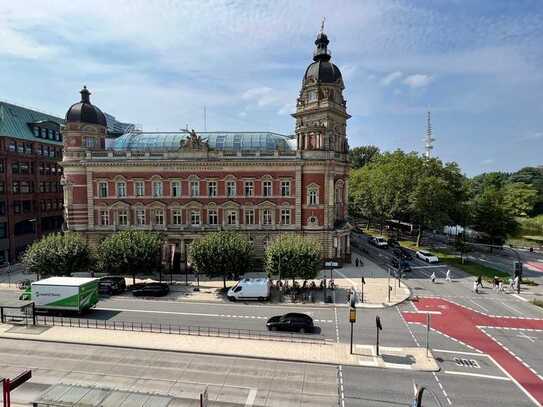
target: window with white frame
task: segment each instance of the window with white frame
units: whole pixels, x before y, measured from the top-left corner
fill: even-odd
[[[141,226],[141,225],[145,225],[146,221],[145,216],[145,209],[143,208],[137,208],[135,211],[135,213],[136,225]]]
[[[263,209],[262,212],[262,224],[265,225],[271,225],[272,223],[272,210],[270,209]]]
[[[98,185],[98,193],[99,197],[104,198],[108,196],[108,183],[105,181],[100,181]]]
[[[254,182],[252,181],[245,181],[244,186],[244,193],[246,197],[250,197],[254,195]]]
[[[228,210],[227,212],[226,221],[227,225],[237,225],[238,221],[237,220],[237,211],[235,210]]]
[[[285,209],[281,209],[281,224],[286,225],[292,224],[291,223],[291,212],[289,208],[283,208]]]
[[[120,209],[119,211],[118,209],[118,223],[120,226],[124,226],[128,225],[128,210],[124,209]]]
[[[163,195],[163,185],[162,181],[154,181],[153,184],[153,197],[162,197]]]
[[[213,197],[217,196],[217,181],[209,181],[207,182],[208,192],[208,197]]]
[[[195,226],[200,225],[200,211],[198,210],[192,210],[191,213],[191,225]]]
[[[226,193],[227,197],[232,197],[236,196],[236,182],[231,180],[226,182]]]
[[[272,181],[268,180],[264,181],[263,180],[262,186],[263,196],[266,197],[271,197],[272,195]]]
[[[245,217],[245,224],[250,225],[256,224],[255,223],[255,213],[254,209],[245,209],[244,213]]]
[[[107,210],[102,209],[101,211],[100,209],[100,224],[105,226],[109,225],[109,211]]]
[[[117,197],[126,197],[127,194],[126,189],[126,184],[123,180],[123,182],[117,182],[116,186],[117,192]]]
[[[177,208],[172,210],[172,221],[174,225],[181,225],[182,223],[182,213],[181,209]]]
[[[281,184],[281,196],[286,197],[291,195],[290,188],[290,181],[282,181]]]
[[[140,197],[145,195],[145,185],[144,181],[136,181],[134,182],[135,194],[136,196]]]
[[[172,197],[180,197],[181,195],[181,185],[180,181],[172,181],[171,184],[171,193]]]
[[[192,180],[194,181],[190,181],[190,196],[193,197],[197,197],[200,195],[200,191],[199,182],[198,180]]]
[[[153,220],[155,225],[164,225],[164,210],[158,208],[153,210]]]
[[[217,225],[218,223],[218,216],[217,209],[208,209],[207,213],[208,215],[208,222],[206,222],[210,225]]]
[[[308,204],[311,205],[318,205],[319,201],[318,200],[318,191],[316,187],[310,187],[308,191]]]

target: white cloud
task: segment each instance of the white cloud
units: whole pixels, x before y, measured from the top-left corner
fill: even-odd
[[[537,132],[533,132],[523,135],[525,136],[520,137],[520,140],[527,141],[532,141],[543,140],[543,131],[535,131]]]
[[[494,163],[495,160],[493,159],[486,159],[481,162],[481,163],[483,166],[487,166]]]
[[[420,88],[424,87],[428,85],[432,82],[432,78],[430,75],[422,74],[414,74],[408,76],[404,78],[403,83],[412,88]]]
[[[391,73],[390,73],[381,79],[381,84],[384,86],[388,86],[393,83],[393,82],[402,78],[403,74],[402,72],[396,71]]]
[[[246,90],[242,95],[242,99],[250,101],[254,101],[260,107],[262,107],[278,103],[278,97],[275,93],[273,89],[269,87],[258,87]]]

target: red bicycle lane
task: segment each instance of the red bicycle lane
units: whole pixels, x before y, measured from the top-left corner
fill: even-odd
[[[441,298],[421,298],[418,302],[414,302],[417,312],[403,312],[403,316],[408,323],[418,323],[426,326],[427,312],[432,313],[430,327],[467,344],[491,356],[500,367],[505,370],[529,397],[539,406],[543,406],[543,380],[515,356],[507,350],[493,338],[480,329],[485,327],[496,328],[514,328],[543,330],[543,319],[528,319],[509,317],[489,316],[464,307]]]

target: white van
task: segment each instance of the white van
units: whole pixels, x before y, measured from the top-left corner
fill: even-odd
[[[269,278],[246,278],[241,280],[228,290],[227,298],[232,301],[249,299],[260,300],[260,301],[269,299],[270,295],[271,284]]]

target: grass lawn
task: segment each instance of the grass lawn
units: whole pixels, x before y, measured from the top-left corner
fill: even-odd
[[[484,280],[488,281],[492,281],[495,276],[502,278],[510,278],[509,274],[504,272],[469,260],[464,258],[464,262],[463,263],[458,255],[450,251],[442,250],[436,250],[423,247],[417,248],[415,242],[407,241],[401,241],[400,244],[404,247],[414,250],[427,250],[438,256],[440,262],[456,267],[471,275],[477,276],[481,275]]]
[[[542,300],[534,299],[530,302],[535,305],[543,308],[543,302]]]

